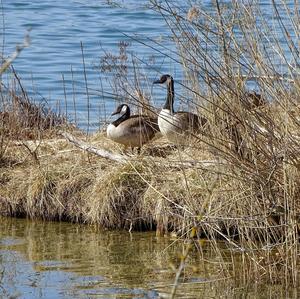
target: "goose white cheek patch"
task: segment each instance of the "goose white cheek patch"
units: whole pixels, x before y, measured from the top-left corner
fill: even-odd
[[[123,106],[121,110],[122,113],[125,113],[127,111],[127,107],[125,106]]]

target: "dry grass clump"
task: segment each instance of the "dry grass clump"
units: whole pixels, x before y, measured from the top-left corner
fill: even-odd
[[[90,175],[94,173],[91,168],[91,173],[86,168],[82,173],[78,169],[73,167],[71,173],[59,182],[57,190],[57,196],[61,203],[61,207],[63,212],[60,215],[60,219],[62,219],[74,222],[83,222],[85,218],[85,214],[83,208],[86,202],[86,194],[85,190],[88,189],[91,184],[93,184],[93,177]]]
[[[1,178],[0,199],[2,204],[1,209],[1,214],[19,216],[26,216],[32,218],[55,219],[81,219],[81,214],[75,213],[75,209],[69,214],[65,212],[76,203],[65,206],[65,198],[63,194],[60,197],[60,186],[69,177],[74,166],[74,160],[72,154],[72,150],[65,141],[59,140],[56,133],[62,126],[67,127],[76,133],[72,126],[66,123],[65,118],[55,114],[42,103],[35,104],[33,100],[28,97],[19,80],[16,74],[14,74],[20,90],[15,89],[3,89],[0,116],[0,160]],[[66,152],[70,154],[71,159],[63,154]],[[77,183],[82,186],[81,182]]]
[[[55,136],[56,128],[59,126],[65,126],[66,122],[65,118],[54,113],[49,109],[45,103],[41,102],[35,103],[35,101],[28,96],[15,72],[13,73],[14,79],[11,87],[7,87],[2,84],[1,87],[0,115],[0,165],[15,163],[13,156],[8,159],[7,150],[9,146],[17,141],[21,144],[23,140],[38,140]],[[23,144],[24,148],[26,145],[24,142]]]
[[[1,193],[2,205],[8,207],[5,209],[2,208],[2,214],[5,214],[17,216],[27,216],[31,218],[56,219],[59,219],[63,213],[64,207],[57,195],[57,187],[68,174],[69,169],[60,169],[47,166],[43,168],[40,164],[32,163],[31,159],[30,163],[17,167],[10,167],[2,169],[4,173],[8,173],[10,176],[6,183],[1,186]]]
[[[0,115],[1,131],[1,135],[7,137],[14,139],[35,139],[46,136],[53,132],[53,130],[56,126],[65,124],[65,119],[53,113],[41,103],[37,104],[33,103],[33,101],[28,98],[27,94],[17,95],[16,91],[7,91],[6,97],[3,103]]]
[[[143,199],[143,195],[147,187],[146,181],[141,178],[144,166],[138,162],[133,162],[133,165],[129,164],[122,166],[113,166],[104,172],[100,170],[97,174],[95,182],[86,191],[86,203],[84,207],[86,213],[85,220],[89,222],[95,223],[105,227],[114,228],[120,228],[151,229],[153,222],[152,215],[145,208]],[[148,175],[144,174],[147,179]]]

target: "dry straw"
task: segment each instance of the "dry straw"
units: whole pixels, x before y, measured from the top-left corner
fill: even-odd
[[[248,284],[262,282],[298,287],[299,257],[298,243],[300,210],[299,141],[299,94],[298,65],[299,49],[294,39],[298,36],[297,12],[290,9],[284,1],[277,4],[272,1],[271,8],[276,16],[272,21],[267,19],[259,3],[233,2],[225,6],[216,0],[213,9],[208,12],[199,5],[191,8],[171,7],[170,3],[152,0],[153,7],[167,22],[178,50],[168,57],[181,63],[185,80],[181,85],[182,99],[209,120],[210,133],[204,136],[197,136],[196,141],[184,149],[175,147],[162,138],[146,146],[140,155],[127,155],[125,163],[112,162],[81,150],[60,137],[53,138],[53,133],[62,128],[63,119],[32,105],[23,91],[21,98],[15,91],[5,93],[0,120],[1,124],[0,139],[0,190],[1,214],[87,222],[108,228],[143,229],[156,229],[159,235],[172,231],[179,237],[186,238],[188,246],[177,273],[176,285],[187,261],[191,243],[202,253],[202,238],[209,238],[218,264],[218,277],[231,278],[238,283]],[[136,60],[130,61],[126,52],[127,44],[120,44],[120,56],[106,55],[102,61],[103,67],[102,72],[112,74],[112,89],[115,94],[141,111],[153,114],[159,112],[151,104],[151,99],[141,87],[140,81],[147,79],[141,76]],[[120,154],[121,150],[101,133],[86,137],[85,142],[97,148]],[[68,126],[68,132],[83,140],[83,133]],[[248,83],[250,79],[255,81],[256,92],[249,90]],[[135,75],[132,81],[128,75],[128,65],[132,66]],[[157,41],[149,41],[148,46],[154,49]],[[279,31],[285,42],[280,43],[277,35]],[[208,266],[210,262],[202,258],[203,265]],[[26,113],[20,118],[20,109]],[[177,292],[174,286],[173,295]]]

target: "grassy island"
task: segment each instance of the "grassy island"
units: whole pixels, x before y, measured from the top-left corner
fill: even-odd
[[[232,271],[248,282],[261,279],[275,284],[280,282],[288,286],[299,287],[300,171],[300,83],[296,65],[299,61],[299,48],[292,39],[298,32],[290,10],[285,11],[290,18],[282,18],[275,2],[273,8],[276,15],[276,28],[281,30],[286,45],[279,43],[258,7],[236,3],[231,7],[222,7],[217,0],[215,13],[209,16],[198,7],[180,10],[154,2],[157,12],[162,14],[171,29],[178,50],[176,54],[183,70],[185,80],[183,85],[188,103],[193,105],[193,112],[206,116],[210,127],[209,133],[196,137],[193,143],[183,148],[170,143],[163,137],[144,146],[141,153],[123,153],[119,145],[108,139],[104,130],[88,135],[67,122],[66,118],[55,114],[45,107],[34,103],[22,88],[18,91],[2,89],[2,108],[0,114],[0,215],[78,222],[97,225],[103,228],[134,230],[156,230],[158,235],[172,234],[181,237],[201,251],[201,242],[208,239],[219,255],[221,265],[223,253],[218,250],[218,240],[225,241],[232,256],[240,255],[239,265],[243,265],[242,269],[223,263],[223,271]],[[128,102],[154,114],[158,111],[138,88],[139,84],[132,83],[137,89],[124,91]],[[123,88],[122,80],[127,80],[118,67],[114,67],[116,85]],[[255,80],[259,91],[249,89],[248,80]],[[278,74],[278,66],[285,71],[285,76]],[[112,60],[118,65],[120,57]]]

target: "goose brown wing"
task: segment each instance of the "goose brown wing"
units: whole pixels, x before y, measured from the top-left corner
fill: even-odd
[[[157,122],[157,119],[148,117],[147,116],[134,115],[122,123],[122,124],[126,130],[132,134],[146,136],[149,140],[153,138],[154,136],[159,130]]]
[[[202,131],[207,122],[207,119],[203,117],[197,115],[193,113],[180,111],[176,113],[176,116],[181,124],[182,124],[184,130],[190,130],[193,132],[197,132]]]

